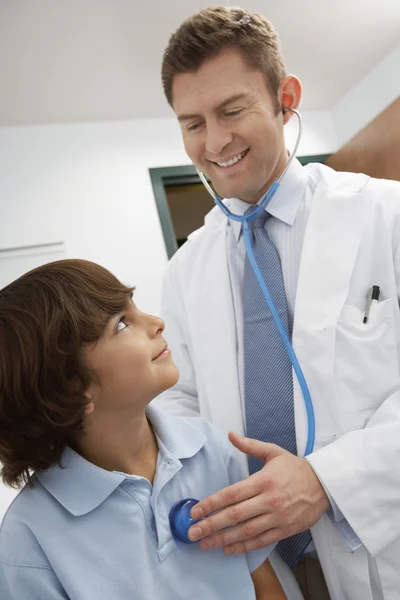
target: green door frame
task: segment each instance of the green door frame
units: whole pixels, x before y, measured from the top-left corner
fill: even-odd
[[[185,165],[183,166],[154,168],[150,168],[149,172],[161,225],[166,247],[168,258],[171,258],[178,248],[176,241],[176,237],[169,209],[165,188],[169,186],[195,184],[201,182],[194,165]],[[299,162],[303,165],[312,162],[317,162],[324,163],[331,154],[321,154],[308,156],[298,157]]]

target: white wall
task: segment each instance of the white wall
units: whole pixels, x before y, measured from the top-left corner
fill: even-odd
[[[186,159],[177,128],[172,120],[147,121],[12,128],[0,128],[0,248],[65,241],[68,256],[91,259],[108,267],[125,282],[138,285],[138,300],[150,310],[157,310],[161,276],[166,262],[166,254],[148,172],[149,167],[185,163]]]
[[[341,146],[361,130],[400,95],[400,44],[382,61],[349,91],[332,111],[334,126]]]
[[[301,141],[297,153],[298,156],[305,156],[317,154],[333,153],[339,149],[339,141],[335,129],[331,113],[330,111],[302,111],[303,131]],[[287,147],[290,151],[294,147],[297,137],[299,124],[296,115],[292,115],[291,119],[285,128],[285,136]]]

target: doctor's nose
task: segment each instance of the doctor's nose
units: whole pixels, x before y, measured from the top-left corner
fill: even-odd
[[[223,126],[214,123],[214,124],[207,124],[206,151],[209,153],[217,156],[221,154],[224,148],[231,142],[233,138],[233,134],[227,130]]]

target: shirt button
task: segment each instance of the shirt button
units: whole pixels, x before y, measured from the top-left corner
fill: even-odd
[[[167,459],[166,462],[166,463],[169,467],[170,465],[171,467],[172,461],[171,459]]]

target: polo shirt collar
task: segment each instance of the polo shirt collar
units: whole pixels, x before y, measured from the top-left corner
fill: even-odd
[[[197,418],[189,418],[176,416],[158,408],[151,403],[147,408],[146,413],[152,425],[158,441],[161,441],[165,448],[174,458],[179,459],[189,458],[195,455],[204,445],[206,441],[206,436],[196,426]]]
[[[42,472],[36,474],[37,479],[58,502],[74,516],[80,516],[86,514],[101,505],[116,489],[125,479],[137,477],[119,472],[111,472],[101,468],[88,461],[68,446],[61,457],[61,467],[57,464]],[[146,413],[152,425],[158,442],[160,454],[168,454],[179,463],[179,459],[192,457],[203,447],[207,437],[185,418],[173,416],[149,404]]]

